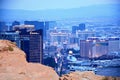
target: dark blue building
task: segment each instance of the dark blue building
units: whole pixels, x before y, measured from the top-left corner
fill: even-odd
[[[78,26],[72,26],[72,34],[76,34],[76,30],[78,30]]]
[[[25,32],[21,32],[20,34],[21,42],[21,48],[24,52],[25,51],[27,57],[27,61],[29,62],[42,63],[43,63],[43,34],[42,36],[43,32],[42,29],[41,29],[34,31],[30,32],[26,32],[25,34]]]
[[[0,32],[7,31],[8,31],[8,27],[5,22],[0,21]]]
[[[10,31],[13,30],[13,26],[18,25],[20,25],[20,22],[19,21],[15,21],[11,23],[13,24],[10,26]]]
[[[78,30],[84,31],[86,29],[86,25],[84,23],[81,23],[80,25],[79,23]]]
[[[13,23],[12,21],[12,26],[19,25],[20,25],[20,22],[18,21],[14,21]]]

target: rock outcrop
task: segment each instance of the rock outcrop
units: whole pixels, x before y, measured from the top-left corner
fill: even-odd
[[[101,76],[98,76],[96,75],[91,71],[87,71],[83,72],[73,72],[69,74],[64,75],[59,79],[62,80],[101,80],[105,77]]]
[[[90,71],[86,71],[82,72],[73,72],[69,74],[63,75],[64,76],[60,77],[60,80],[120,80],[120,77],[108,77],[96,75],[95,76],[94,72]]]
[[[55,71],[50,67],[45,66],[41,64],[35,63],[28,63],[26,60],[26,58],[25,53],[16,46],[15,43],[11,42],[7,40],[0,40],[0,80],[59,80],[59,77]]]

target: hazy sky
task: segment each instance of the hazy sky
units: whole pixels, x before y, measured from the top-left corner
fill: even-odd
[[[30,10],[34,10],[49,9],[57,9],[59,8],[64,9],[62,8],[66,9],[71,8],[76,8],[84,6],[94,5],[103,4],[114,4],[119,3],[119,0],[0,0],[1,1],[0,4],[0,8],[7,9],[19,9]]]

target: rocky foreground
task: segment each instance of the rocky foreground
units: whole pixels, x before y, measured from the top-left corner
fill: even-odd
[[[43,64],[32,63],[28,63],[26,60],[26,58],[25,53],[16,46],[15,43],[5,40],[0,40],[0,80],[120,80],[120,78],[107,77],[95,75],[93,72],[87,72],[89,71],[83,72],[75,72],[68,74],[64,75],[61,77],[59,77],[55,71],[50,67],[42,65]]]
[[[69,74],[63,75],[64,76],[60,77],[60,80],[120,80],[120,78],[118,77],[108,77],[96,75],[95,76],[94,72],[90,71],[86,71],[84,72],[73,72]]]
[[[0,40],[0,80],[59,80],[59,77],[55,71],[50,67],[45,66],[40,64],[33,63],[29,63],[26,61],[26,57],[24,52],[15,46],[15,44],[9,41],[5,40]]]

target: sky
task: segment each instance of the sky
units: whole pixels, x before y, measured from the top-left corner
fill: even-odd
[[[81,7],[94,5],[105,4],[116,4],[120,3],[119,0],[0,0],[0,8],[3,9],[15,9],[30,10],[39,10],[54,9],[64,9],[77,8]]]

